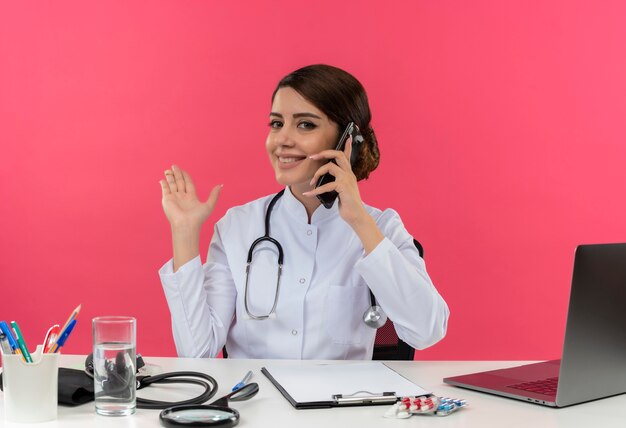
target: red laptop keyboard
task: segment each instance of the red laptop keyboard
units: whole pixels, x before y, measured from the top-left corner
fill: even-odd
[[[522,390],[539,393],[542,394],[555,396],[556,394],[558,382],[558,377],[553,377],[545,379],[536,381],[520,383],[519,384],[509,385],[509,387]]]

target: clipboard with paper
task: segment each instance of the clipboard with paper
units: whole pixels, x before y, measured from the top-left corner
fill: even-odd
[[[325,364],[316,364],[304,363],[297,365],[268,365],[260,370],[296,409],[303,409],[386,404],[393,404],[399,397],[429,395],[431,394],[381,362],[359,362],[357,363]]]

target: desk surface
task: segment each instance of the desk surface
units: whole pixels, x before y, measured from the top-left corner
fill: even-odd
[[[414,416],[406,420],[385,419],[383,415],[388,407],[380,406],[303,410],[295,410],[259,370],[265,365],[275,363],[294,365],[316,363],[309,361],[275,360],[189,359],[154,357],[144,357],[151,370],[162,372],[189,370],[208,373],[218,381],[219,389],[215,397],[225,396],[249,369],[254,373],[252,380],[260,385],[259,394],[249,401],[230,404],[241,412],[240,427],[295,427],[301,428],[338,427],[378,428],[418,426],[427,427],[499,427],[513,428],[520,427],[565,427],[569,428],[597,426],[605,428],[626,426],[626,394],[562,409],[555,409],[457,388],[442,383],[444,377],[517,365],[521,362],[451,362],[407,361],[386,363],[392,368],[426,389],[438,395],[467,399],[470,406],[447,417]],[[95,415],[93,402],[77,407],[59,407],[58,421],[33,425],[41,428],[56,427],[150,427],[159,426],[158,417],[159,411],[138,409],[134,416],[114,418]],[[199,390],[192,387],[169,386],[153,386],[138,392],[139,396],[156,399],[181,400],[192,396]],[[85,356],[63,355],[60,366],[76,368],[82,368]],[[3,415],[0,419],[0,427],[23,427],[27,425],[6,423]],[[3,400],[0,400],[0,413],[4,415]],[[333,363],[341,364],[346,362],[338,361]]]

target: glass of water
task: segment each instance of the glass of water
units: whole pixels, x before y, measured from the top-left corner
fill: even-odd
[[[109,416],[125,416],[135,413],[136,405],[136,319],[132,317],[114,316],[97,317],[92,320],[93,332],[93,355],[95,398],[95,406],[97,414]]]

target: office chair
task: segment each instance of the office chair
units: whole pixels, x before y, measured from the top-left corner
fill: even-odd
[[[400,339],[397,335],[392,321],[388,319],[386,323],[377,330],[376,334],[372,360],[413,360],[415,351],[412,347]],[[424,253],[423,247],[419,241],[413,239],[414,244],[418,250],[419,254],[423,259]],[[229,357],[225,346],[222,351],[223,359]]]
[[[415,351],[412,347],[400,339],[397,335],[392,321],[389,318],[386,323],[377,330],[372,359],[375,360],[413,360]],[[424,253],[423,247],[418,241],[414,239],[414,244],[418,250],[419,254],[423,259]]]

